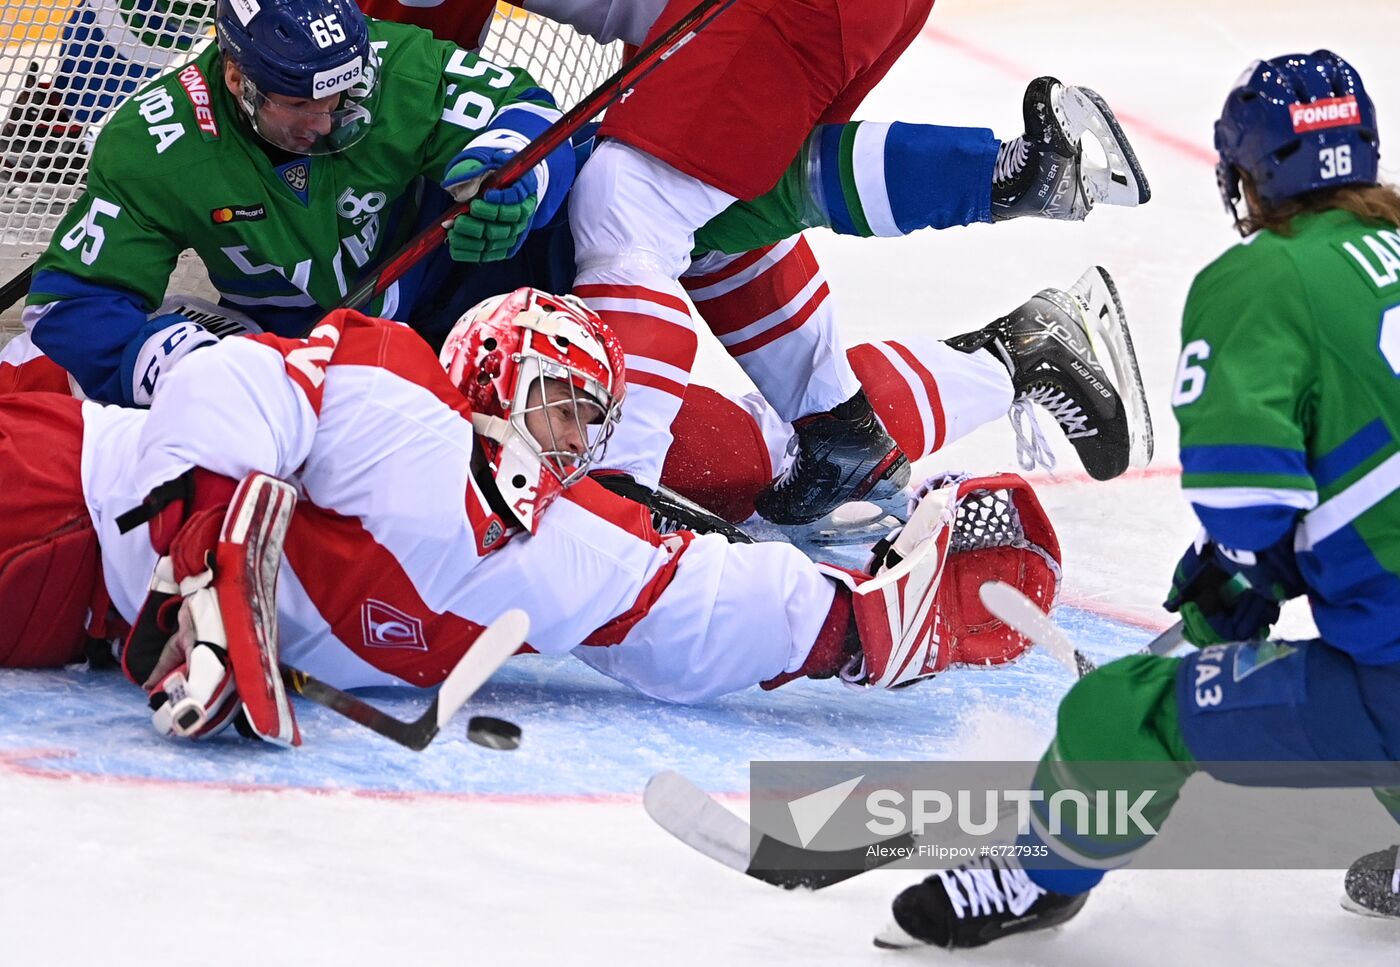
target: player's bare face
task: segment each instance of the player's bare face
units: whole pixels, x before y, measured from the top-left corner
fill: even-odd
[[[544,454],[555,456],[560,462],[571,466],[588,451],[587,426],[602,419],[603,411],[595,402],[574,392],[570,384],[561,380],[548,378],[532,382],[528,393],[524,425]]]

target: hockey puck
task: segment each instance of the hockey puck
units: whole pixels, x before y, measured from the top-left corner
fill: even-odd
[[[502,719],[485,716],[472,716],[467,723],[467,736],[470,741],[485,747],[498,750],[514,750],[520,745],[522,731],[518,725]]]

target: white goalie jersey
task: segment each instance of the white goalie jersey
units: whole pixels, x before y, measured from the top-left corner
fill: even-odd
[[[486,625],[510,608],[523,608],[531,619],[530,646],[549,655],[571,651],[601,671],[656,697],[694,702],[753,685],[801,666],[833,602],[834,586],[801,552],[787,544],[731,545],[719,536],[656,535],[643,508],[584,479],[551,506],[534,536],[516,530],[495,512],[472,472],[474,445],[469,409],[425,342],[405,328],[345,311],[301,341],[264,336],[231,339],[188,356],[169,376],[148,413],[84,403],[83,488],[98,531],[106,584],[117,610],[130,622],[141,604],[156,560],[144,527],[120,535],[114,517],[138,504],[152,488],[196,466],[237,479],[255,470],[290,480],[300,489],[277,588],[283,655],[287,661],[339,687],[438,683]]]

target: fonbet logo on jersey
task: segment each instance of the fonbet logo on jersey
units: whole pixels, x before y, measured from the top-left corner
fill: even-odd
[[[178,74],[178,79],[193,107],[197,125],[207,140],[216,140],[219,136],[219,128],[213,111],[209,88],[203,73],[197,65],[191,64]]]

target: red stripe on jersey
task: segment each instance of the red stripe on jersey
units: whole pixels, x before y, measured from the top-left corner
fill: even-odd
[[[761,348],[802,326],[816,311],[829,295],[829,286],[824,282],[796,313],[780,325],[776,325],[752,337],[734,345],[726,347],[731,356],[738,357]]]
[[[894,341],[887,341],[886,345],[893,349],[913,371],[921,381],[929,401],[932,419],[935,430],[935,437],[929,452],[937,451],[943,446],[946,433],[946,421],[940,393],[936,378],[912,352],[902,344]]]
[[[316,608],[336,636],[348,649],[373,666],[420,688],[440,683],[482,631],[483,626],[462,616],[434,612],[425,604],[395,556],[375,540],[358,519],[340,516],[302,500],[289,527],[285,547],[286,557]],[[392,613],[400,624],[394,636],[376,635],[375,617]]]
[[[765,256],[779,243],[776,243],[744,253],[723,267],[712,272],[697,276],[683,277],[680,281],[687,290],[699,289],[723,281],[740,273],[755,264]],[[804,238],[801,244],[805,244]]]
[[[908,382],[885,356],[873,344],[860,344],[847,351],[848,360],[879,418],[904,453],[912,460],[926,452],[922,420],[915,395]]]
[[[595,646],[613,645],[622,641],[634,626],[648,614],[651,608],[674,578],[681,557],[695,535],[687,531],[663,536],[658,534],[652,526],[649,511],[640,504],[612,493],[596,481],[587,478],[565,491],[564,498],[597,517],[656,547],[667,547],[671,553],[669,559],[637,594],[632,606],[584,639],[583,644]]]
[[[777,311],[795,299],[822,272],[805,239],[799,238],[798,243],[781,259],[738,287],[713,298],[696,300],[696,306],[711,331],[720,336],[731,334],[745,328]]]
[[[591,298],[627,299],[653,303],[688,316],[690,311],[685,301],[671,294],[640,286],[602,283],[575,285],[572,293],[586,301]]]
[[[682,400],[686,393],[686,386],[674,380],[639,370],[635,368],[629,368],[627,372],[627,382],[629,386],[643,386],[658,390],[672,395]]]
[[[656,317],[640,313],[608,311],[599,311],[599,316],[617,335],[626,354],[649,358],[689,372],[693,366],[698,346],[698,339],[695,330]],[[630,382],[632,375],[629,365],[627,376]]]

